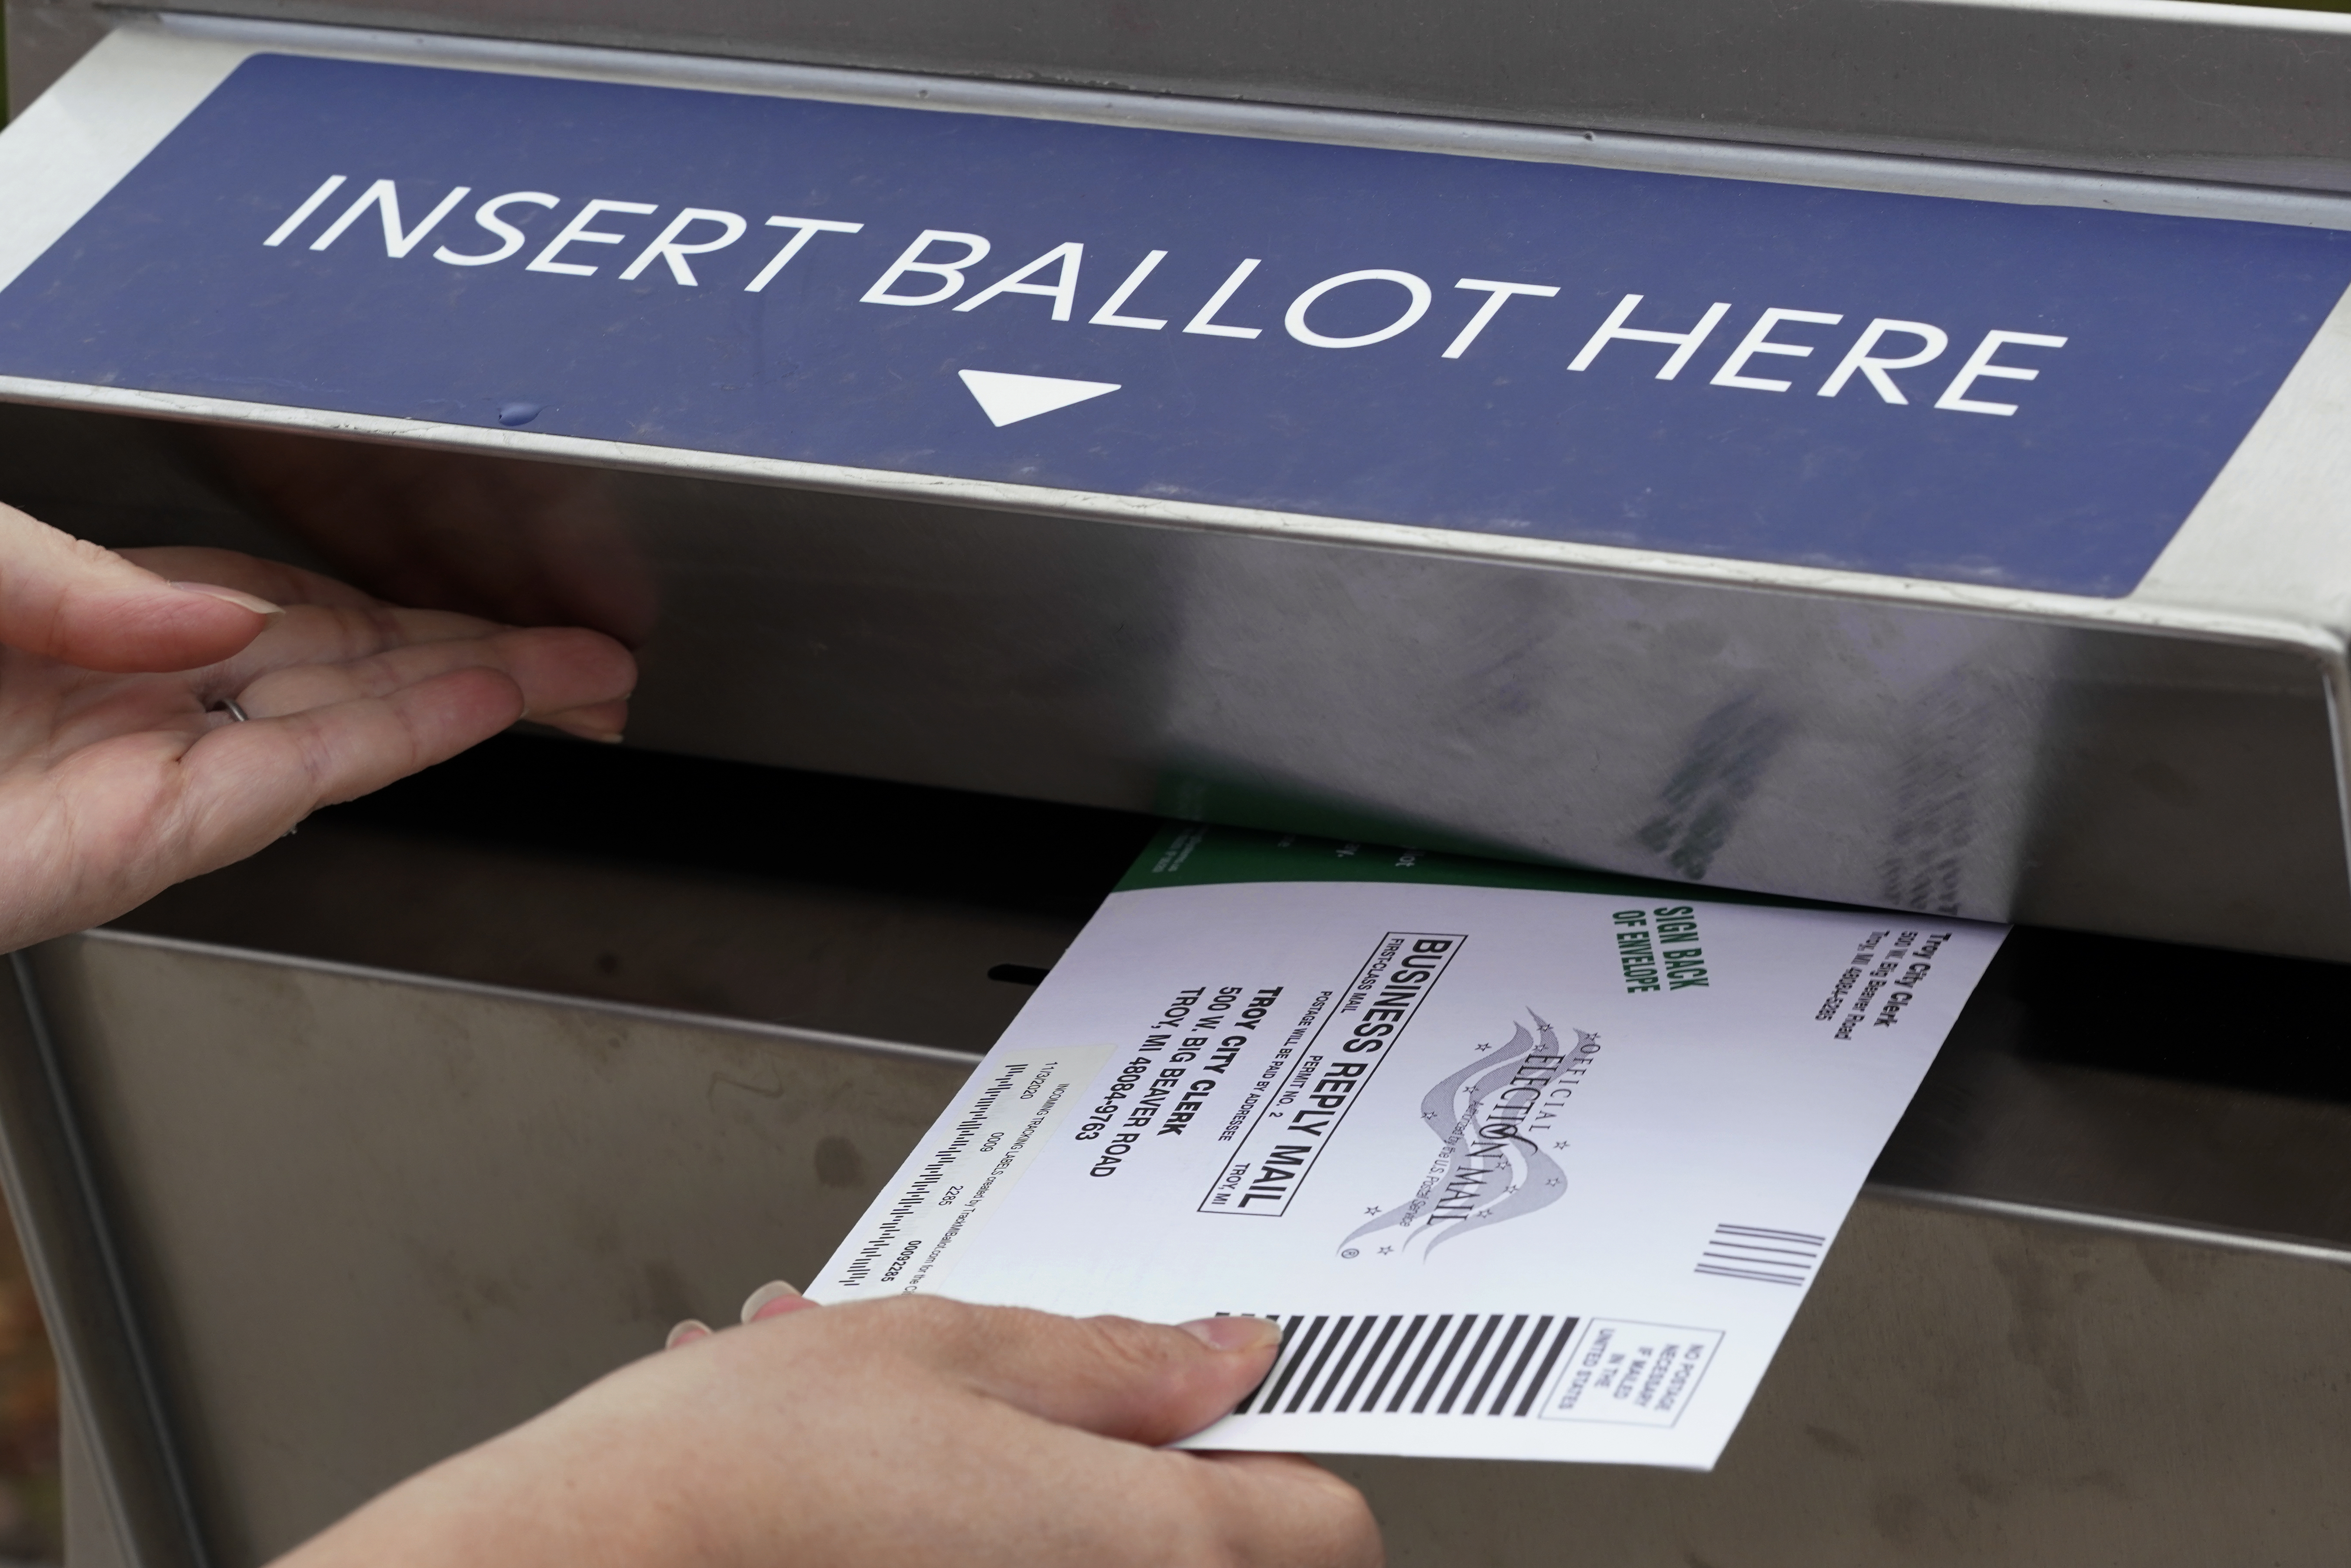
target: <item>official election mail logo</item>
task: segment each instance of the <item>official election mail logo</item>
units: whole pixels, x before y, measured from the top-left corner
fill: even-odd
[[[1088,508],[1110,496],[2099,595],[2128,593],[2242,440],[2351,281],[2351,233],[2055,205],[1974,201],[1184,131],[329,59],[255,55],[0,296],[0,375],[815,465],[865,488],[890,473],[1040,487]]]
[[[1569,1180],[1552,1153],[1567,1146],[1554,1136],[1562,1108],[1601,1052],[1599,1035],[1575,1029],[1573,1047],[1563,1048],[1552,1023],[1530,1010],[1534,1030],[1520,1021],[1504,1047],[1440,1079],[1423,1096],[1419,1113],[1440,1148],[1413,1197],[1358,1226],[1341,1244],[1341,1257],[1354,1258],[1374,1248],[1379,1255],[1428,1255],[1451,1240],[1538,1212],[1565,1197]]]

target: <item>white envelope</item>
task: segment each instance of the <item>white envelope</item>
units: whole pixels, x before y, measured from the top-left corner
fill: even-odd
[[[829,1303],[921,1290],[977,1301],[1168,1321],[1240,1312],[1279,1319],[1285,1348],[1264,1385],[1190,1447],[1712,1466],[1745,1409],[1870,1166],[2002,937],[2002,928],[1918,915],[1812,908],[1444,855],[1218,828],[1166,830],[1081,935],[808,1292]]]

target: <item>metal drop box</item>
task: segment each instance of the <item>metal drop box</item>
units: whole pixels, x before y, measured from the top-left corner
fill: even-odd
[[[328,569],[402,601],[613,631],[643,655],[628,749],[508,737],[94,932],[16,956],[0,1022],[0,1152],[68,1371],[71,1568],[231,1568],[265,1560],[404,1473],[523,1416],[769,1277],[813,1268],[1014,1009],[1085,918],[1156,813],[1468,849],[1723,885],[2023,923],[1885,1156],[1733,1449],[1715,1475],[1353,1460],[1402,1563],[1702,1564],[2341,1562],[2351,1417],[2325,1352],[2351,1319],[2351,1087],[2339,1064],[2351,938],[2342,704],[2351,677],[2351,22],[2325,15],[2176,3],[1468,5],[664,5],[220,3],[170,12],[7,0],[13,125],[0,142],[0,497],[103,543],[222,545]]]
[[[1111,815],[515,738],[309,825],[249,862],[172,891],[120,925],[20,955],[0,1033],[7,1175],[71,1377],[79,1467],[68,1475],[71,1568],[259,1563],[408,1472],[508,1426],[653,1345],[683,1315],[716,1321],[767,1277],[803,1278],[828,1256],[1026,993],[990,970],[1050,966],[1148,825]],[[1369,1492],[1398,1563],[1553,1563],[1566,1543],[1626,1565],[1983,1564],[2335,1563],[2351,1521],[2339,1475],[2351,1422],[2329,1354],[2351,1307],[2351,1094],[2336,1048],[2351,983],[2338,967],[2027,930],[2012,937],[1886,1151],[1734,1442],[1714,1473],[1463,1461],[1332,1460]],[[677,834],[643,814],[685,801],[702,825]]]
[[[603,626],[645,647],[635,735],[649,747],[1102,807],[1438,843],[1746,888],[2336,959],[2351,957],[2340,704],[2351,588],[2338,429],[2347,376],[2341,22],[2259,10],[1852,3],[1784,25],[1733,2],[1641,23],[1604,4],[1526,16],[1473,5],[1441,48],[1308,5],[1224,18],[1055,16],[1056,52],[1023,61],[1025,26],[668,6],[658,22],[544,22],[490,5],[408,14],[339,5],[149,15],[17,3],[13,62],[26,103],[0,168],[15,216],[0,253],[0,382],[9,493],[96,538],[238,543],[330,566],[411,601]],[[1771,80],[1732,90],[1722,59],[1739,37]]]

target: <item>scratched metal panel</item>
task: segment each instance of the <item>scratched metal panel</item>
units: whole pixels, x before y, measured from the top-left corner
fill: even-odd
[[[2334,190],[2351,188],[2351,25],[2325,13],[2156,0],[2029,5],[1981,0],[1831,0],[1794,7],[1761,0],[1461,1],[1437,8],[1389,0],[1045,0],[977,6],[956,0],[827,0],[782,7],[755,0],[196,0],[185,12],[1042,83],[1801,146],[1874,149]],[[113,23],[95,0],[8,0],[14,101],[21,110]]]
[[[676,1317],[715,1320],[768,1276],[805,1277],[954,1091],[967,1058],[105,935],[42,948],[29,964],[217,1568],[260,1563],[405,1473],[516,1422],[611,1365],[651,1351]],[[1931,1204],[1886,1188],[1864,1196],[1725,1460],[1711,1475],[1655,1475],[1618,1467],[1339,1460],[1369,1491],[1399,1563],[1553,1564],[1571,1547],[1626,1564],[2066,1564],[2098,1552],[2157,1568],[2257,1559],[2321,1568],[2351,1526],[2351,1499],[2333,1479],[2350,1431],[2335,1374],[2312,1358],[2351,1303],[2340,1243],[2278,1241],[1968,1198],[1964,1188]],[[2053,1093],[1977,1083],[1983,1144],[2107,1173],[2110,1200],[2159,1186],[2175,1153],[2125,1114],[2087,1145],[2047,1121]],[[2247,1192],[2300,1173],[2268,1152],[2299,1115],[2302,1152],[2340,1174],[2342,1109],[2223,1093],[2183,1098],[2175,1131],[2233,1146]],[[2083,1112],[2117,1092],[2092,1081],[2071,1088]]]

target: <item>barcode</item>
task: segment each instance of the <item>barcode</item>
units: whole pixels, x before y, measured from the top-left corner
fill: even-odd
[[[1282,1324],[1283,1346],[1268,1377],[1237,1407],[1237,1414],[1474,1415],[1527,1416],[1555,1367],[1578,1322],[1575,1317],[1531,1314],[1268,1315]]]
[[[1791,1285],[1803,1285],[1825,1246],[1826,1239],[1820,1235],[1722,1223],[1718,1226],[1695,1270],[1699,1273]]]

